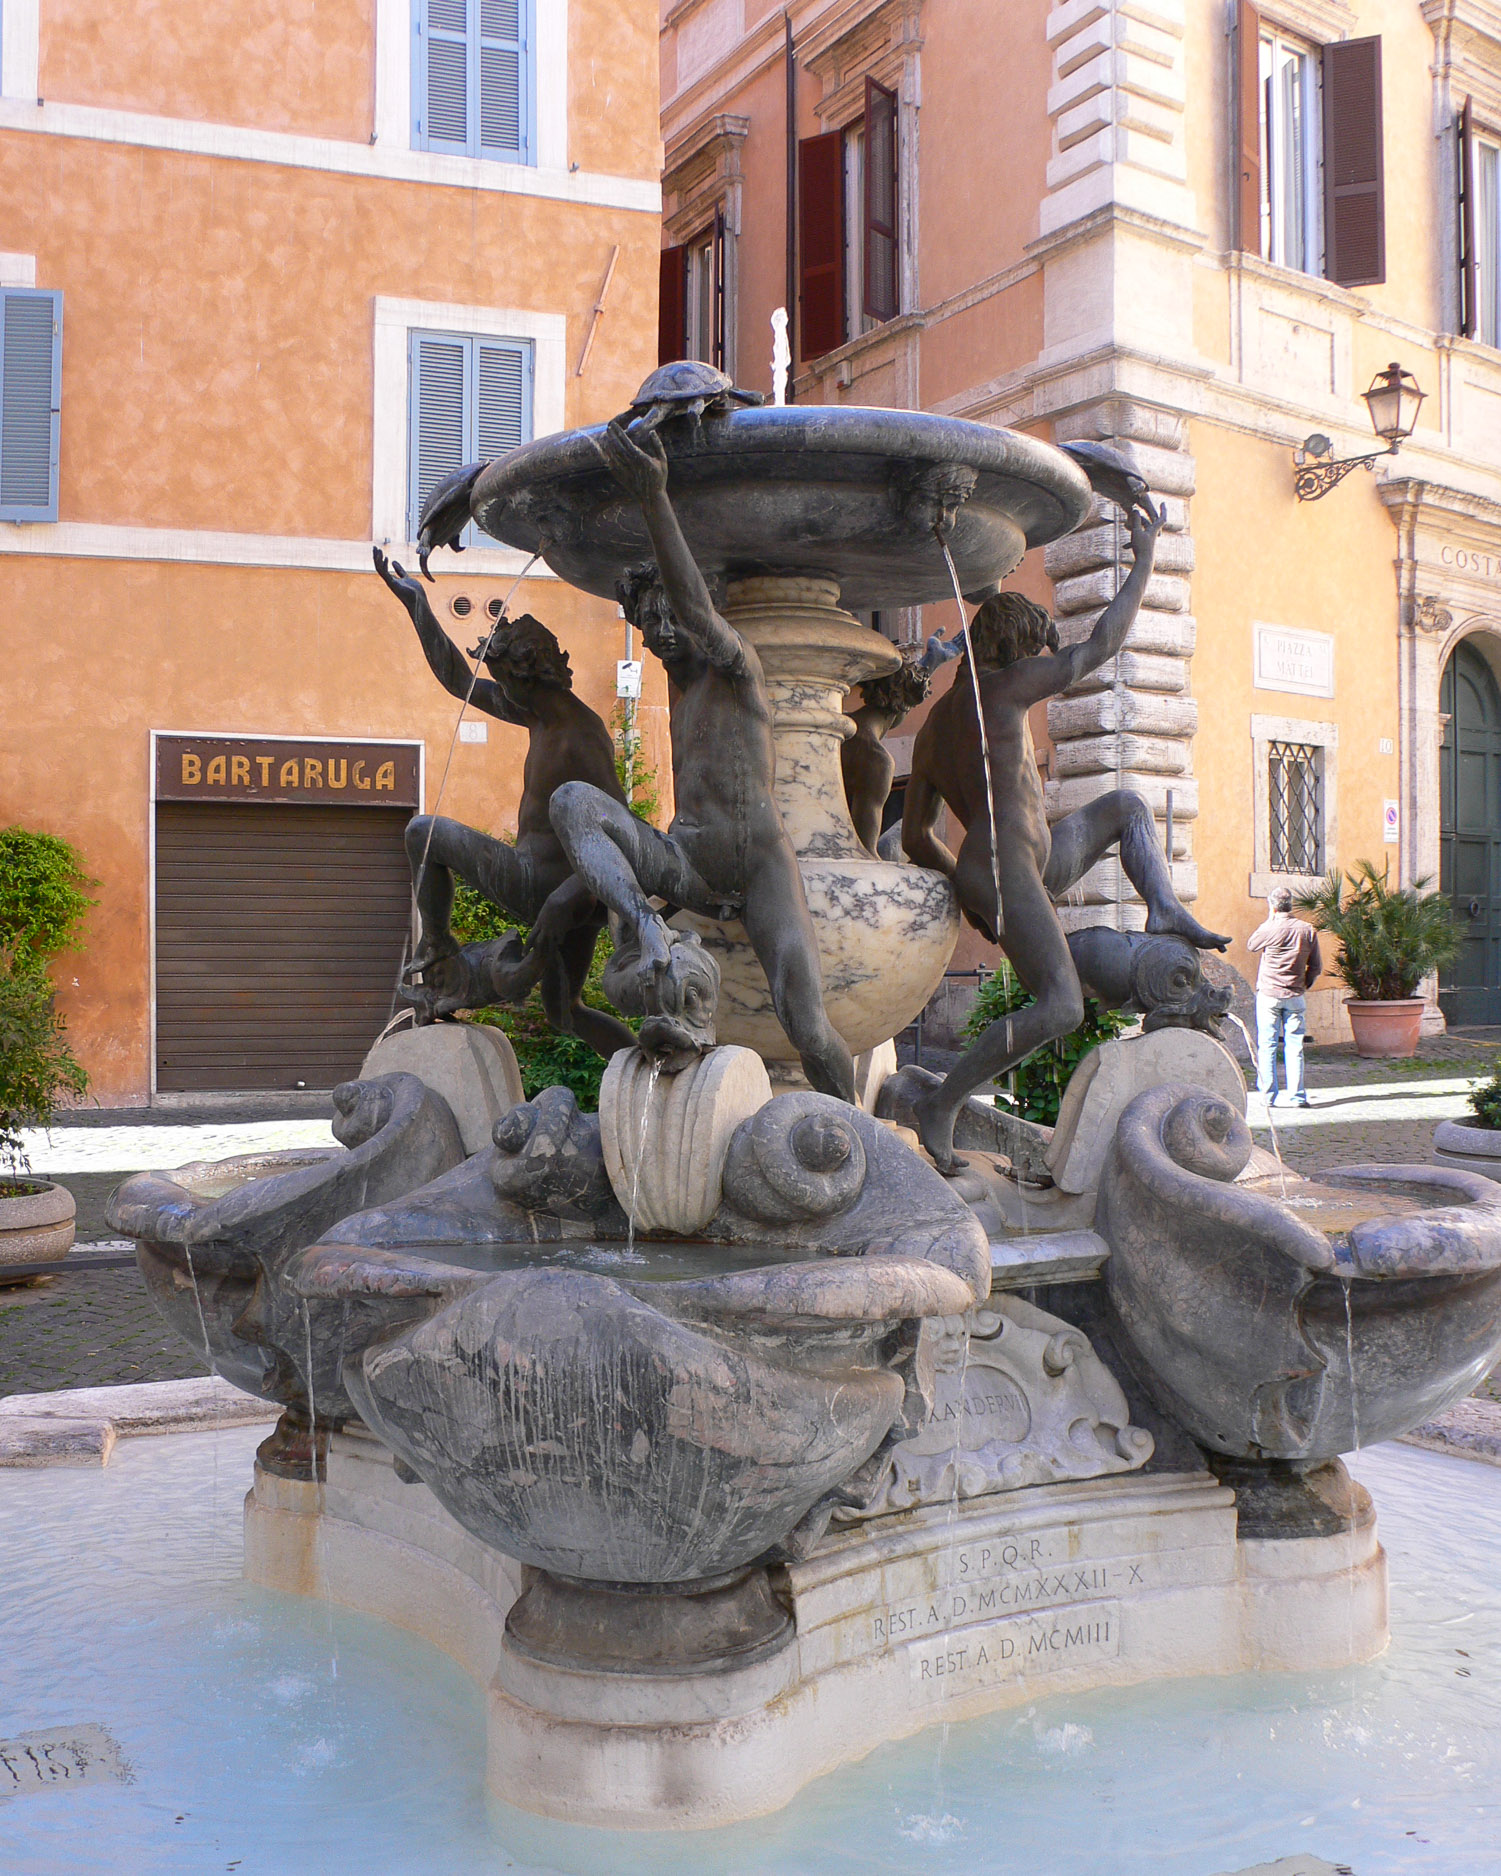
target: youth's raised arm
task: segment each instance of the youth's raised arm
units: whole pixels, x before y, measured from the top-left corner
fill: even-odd
[[[486,677],[473,681],[469,664],[438,623],[420,583],[377,546],[372,549],[375,568],[389,588],[402,603],[410,615],[430,669],[443,687],[459,700],[467,699],[481,712],[511,723],[520,722],[498,685]]]
[[[716,613],[708,586],[685,540],[667,492],[668,463],[660,440],[654,431],[631,432],[620,418],[609,423],[599,445],[618,484],[639,503],[645,520],[662,586],[678,625],[697,642],[711,661],[724,667],[744,656],[739,638]]]
[[[1098,668],[1119,652],[1141,605],[1153,567],[1156,540],[1165,518],[1145,494],[1135,501],[1129,513],[1130,540],[1134,566],[1099,619],[1089,639],[1058,654],[1070,669],[1065,688]]]

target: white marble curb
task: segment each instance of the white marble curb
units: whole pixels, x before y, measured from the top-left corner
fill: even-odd
[[[1501,1466],[1501,1404],[1469,1398],[1400,1436],[1403,1442],[1427,1449]]]
[[[135,1436],[210,1430],[218,1426],[275,1420],[281,1410],[216,1376],[122,1386],[83,1388],[0,1397],[0,1467],[106,1466],[117,1440]]]

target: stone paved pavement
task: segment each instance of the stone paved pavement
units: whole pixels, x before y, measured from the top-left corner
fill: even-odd
[[[1464,1113],[1467,1086],[1501,1054],[1501,1030],[1463,1032],[1426,1042],[1418,1059],[1404,1063],[1361,1063],[1350,1050],[1309,1050],[1308,1061],[1309,1110],[1273,1109],[1279,1144],[1289,1166],[1299,1171],[1365,1161],[1426,1162],[1436,1121]],[[75,1251],[76,1272],[24,1288],[0,1290],[0,1395],[68,1387],[183,1378],[204,1373],[207,1363],[161,1324],[134,1269],[97,1268]],[[160,1168],[252,1150],[327,1143],[332,1138],[326,1118],[309,1112],[309,1102],[268,1103],[264,1097],[198,1111],[83,1112],[68,1116],[31,1146],[33,1167],[69,1183],[80,1203],[80,1241],[103,1237],[102,1206],[108,1192],[128,1171]],[[1259,1143],[1270,1145],[1265,1108],[1253,1094],[1248,1115]],[[949,1063],[929,1049],[924,1059],[940,1070]],[[1501,1400],[1501,1385],[1492,1377],[1490,1395]]]

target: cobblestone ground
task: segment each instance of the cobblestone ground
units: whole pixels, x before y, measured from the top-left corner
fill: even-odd
[[[1289,1167],[1299,1171],[1372,1161],[1427,1163],[1437,1121],[1465,1114],[1467,1088],[1501,1056],[1501,1029],[1464,1031],[1424,1043],[1418,1059],[1399,1063],[1363,1063],[1349,1050],[1308,1050],[1309,1109],[1273,1108],[1278,1145]],[[75,1251],[75,1270],[46,1282],[0,1292],[0,1394],[189,1377],[206,1372],[206,1363],[161,1323],[134,1268],[92,1268],[89,1256]],[[110,1188],[128,1173],[253,1150],[325,1143],[331,1139],[326,1120],[309,1112],[308,1101],[271,1110],[263,1100],[201,1113],[84,1114],[28,1141],[33,1169],[71,1185],[79,1204],[80,1240],[103,1238],[102,1209]],[[1253,1092],[1247,1115],[1259,1144],[1272,1145],[1265,1107]],[[927,1049],[927,1064],[942,1071],[954,1059]],[[1500,1369],[1480,1391],[1501,1401]]]
[[[88,1270],[86,1258],[79,1256],[79,1272],[12,1289],[0,1289],[0,1395],[77,1387],[186,1378],[208,1373],[207,1363],[172,1332],[156,1311],[135,1268]]]

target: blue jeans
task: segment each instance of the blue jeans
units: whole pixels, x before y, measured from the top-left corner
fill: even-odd
[[[1306,999],[1302,996],[1278,998],[1258,992],[1256,997],[1258,1037],[1258,1090],[1265,1096],[1274,1097],[1277,1090],[1276,1057],[1279,1034],[1283,1040],[1286,1092],[1299,1100],[1304,1099],[1304,1042],[1306,1031]]]

